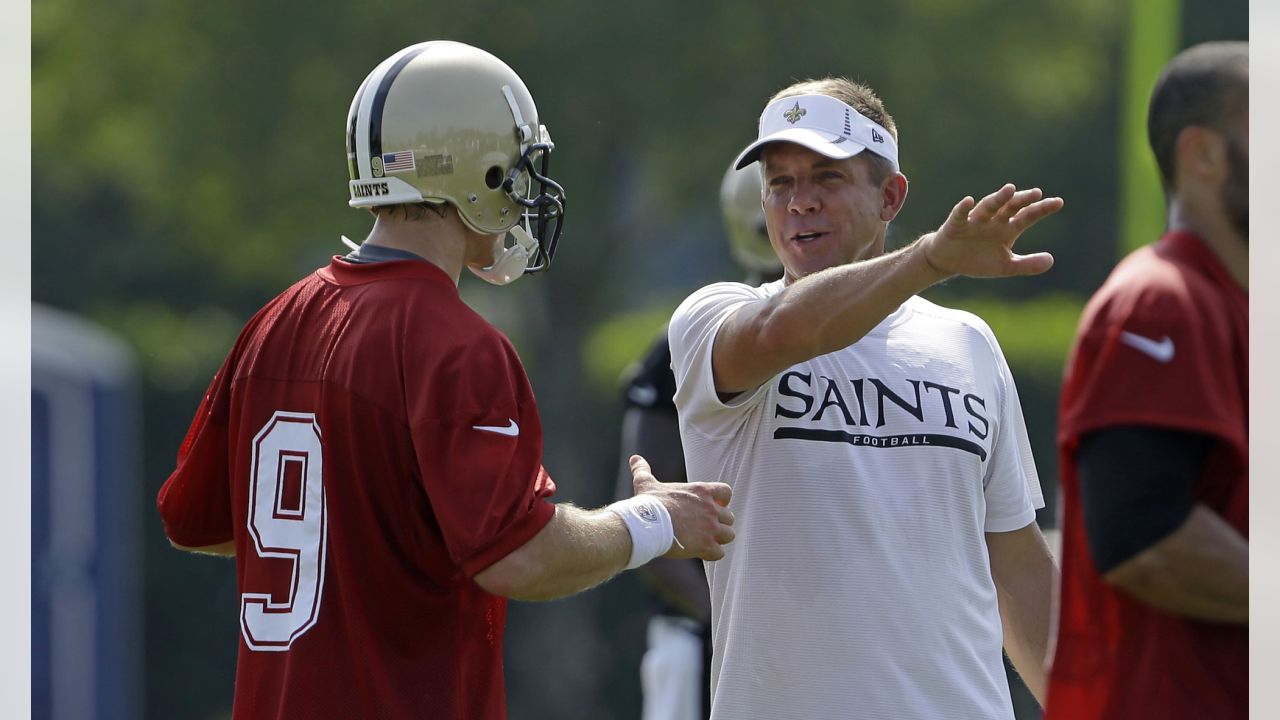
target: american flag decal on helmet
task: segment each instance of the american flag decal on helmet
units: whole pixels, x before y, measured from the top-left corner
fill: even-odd
[[[405,150],[391,153],[384,153],[381,157],[384,170],[385,173],[391,173],[415,170],[415,159],[412,151]]]

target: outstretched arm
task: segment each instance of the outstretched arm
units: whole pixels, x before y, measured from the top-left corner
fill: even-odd
[[[940,281],[956,275],[995,277],[1039,274],[1049,269],[1054,261],[1047,252],[1021,256],[1012,253],[1013,244],[1026,229],[1063,207],[1061,198],[1043,198],[1040,189],[1017,191],[1013,185],[1006,185],[977,203],[969,196],[957,203],[942,226],[901,250],[869,260],[832,267],[797,280],[769,300],[744,306],[727,319],[716,335],[712,358],[716,390],[727,395],[749,390],[793,364],[848,346],[862,337],[911,296]]]
[[[612,506],[588,512],[568,504],[559,504],[551,521],[529,541],[475,576],[475,582],[489,592],[518,600],[547,600],[567,596],[595,586],[623,570],[632,554],[633,539],[624,521],[611,510]],[[733,514],[727,507],[732,490],[724,483],[660,483],[651,473],[647,462],[639,456],[632,456],[630,463],[636,495],[647,494],[658,500],[668,511],[674,532],[674,541],[665,557],[717,560],[724,556],[722,545],[733,540]]]
[[[587,511],[565,503],[557,504],[555,515],[541,531],[526,543],[474,577],[475,582],[490,593],[518,600],[548,600],[566,596],[595,586],[621,571],[627,563],[631,548],[631,541],[622,519],[605,509]]]

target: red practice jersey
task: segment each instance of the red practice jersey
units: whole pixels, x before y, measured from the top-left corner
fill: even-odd
[[[1067,370],[1060,409],[1059,440],[1063,509],[1062,583],[1056,651],[1050,676],[1046,718],[1052,720],[1245,718],[1248,706],[1248,627],[1194,620],[1161,611],[1104,582],[1092,561],[1083,524],[1076,453],[1081,436],[1108,426],[1137,425],[1199,433],[1216,439],[1194,489],[1196,499],[1248,537],[1248,298],[1201,239],[1187,233],[1170,233],[1154,245],[1138,250],[1120,263],[1086,308]]]
[[[552,518],[554,485],[541,466],[542,433],[534,397],[515,350],[506,338],[462,302],[451,278],[431,263],[411,260],[356,265],[337,258],[270,302],[248,323],[208,390],[179,453],[178,466],[159,493],[158,504],[170,540],[190,548],[235,540],[241,632],[234,705],[235,719],[326,718],[491,720],[506,717],[501,653],[507,602],[475,585],[471,577],[531,539]]]

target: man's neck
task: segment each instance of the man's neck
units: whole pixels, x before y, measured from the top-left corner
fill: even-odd
[[[466,246],[465,238],[455,223],[441,221],[412,221],[379,217],[365,241],[366,244],[403,250],[419,256],[444,270],[452,279],[456,286],[459,282]]]
[[[1248,243],[1231,224],[1228,220],[1219,213],[1197,213],[1186,204],[1175,200],[1171,202],[1168,217],[1168,227],[1170,231],[1188,232],[1201,238],[1219,260],[1239,286],[1248,290]]]

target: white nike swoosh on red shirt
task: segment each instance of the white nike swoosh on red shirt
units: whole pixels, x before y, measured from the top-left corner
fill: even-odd
[[[493,426],[479,425],[473,426],[473,429],[514,437],[519,435],[519,426],[513,419],[509,419],[509,426]]]
[[[1127,331],[1122,331],[1121,340],[1126,344],[1162,363],[1168,363],[1173,359],[1175,351],[1174,344],[1171,338],[1166,335],[1159,341]]]

